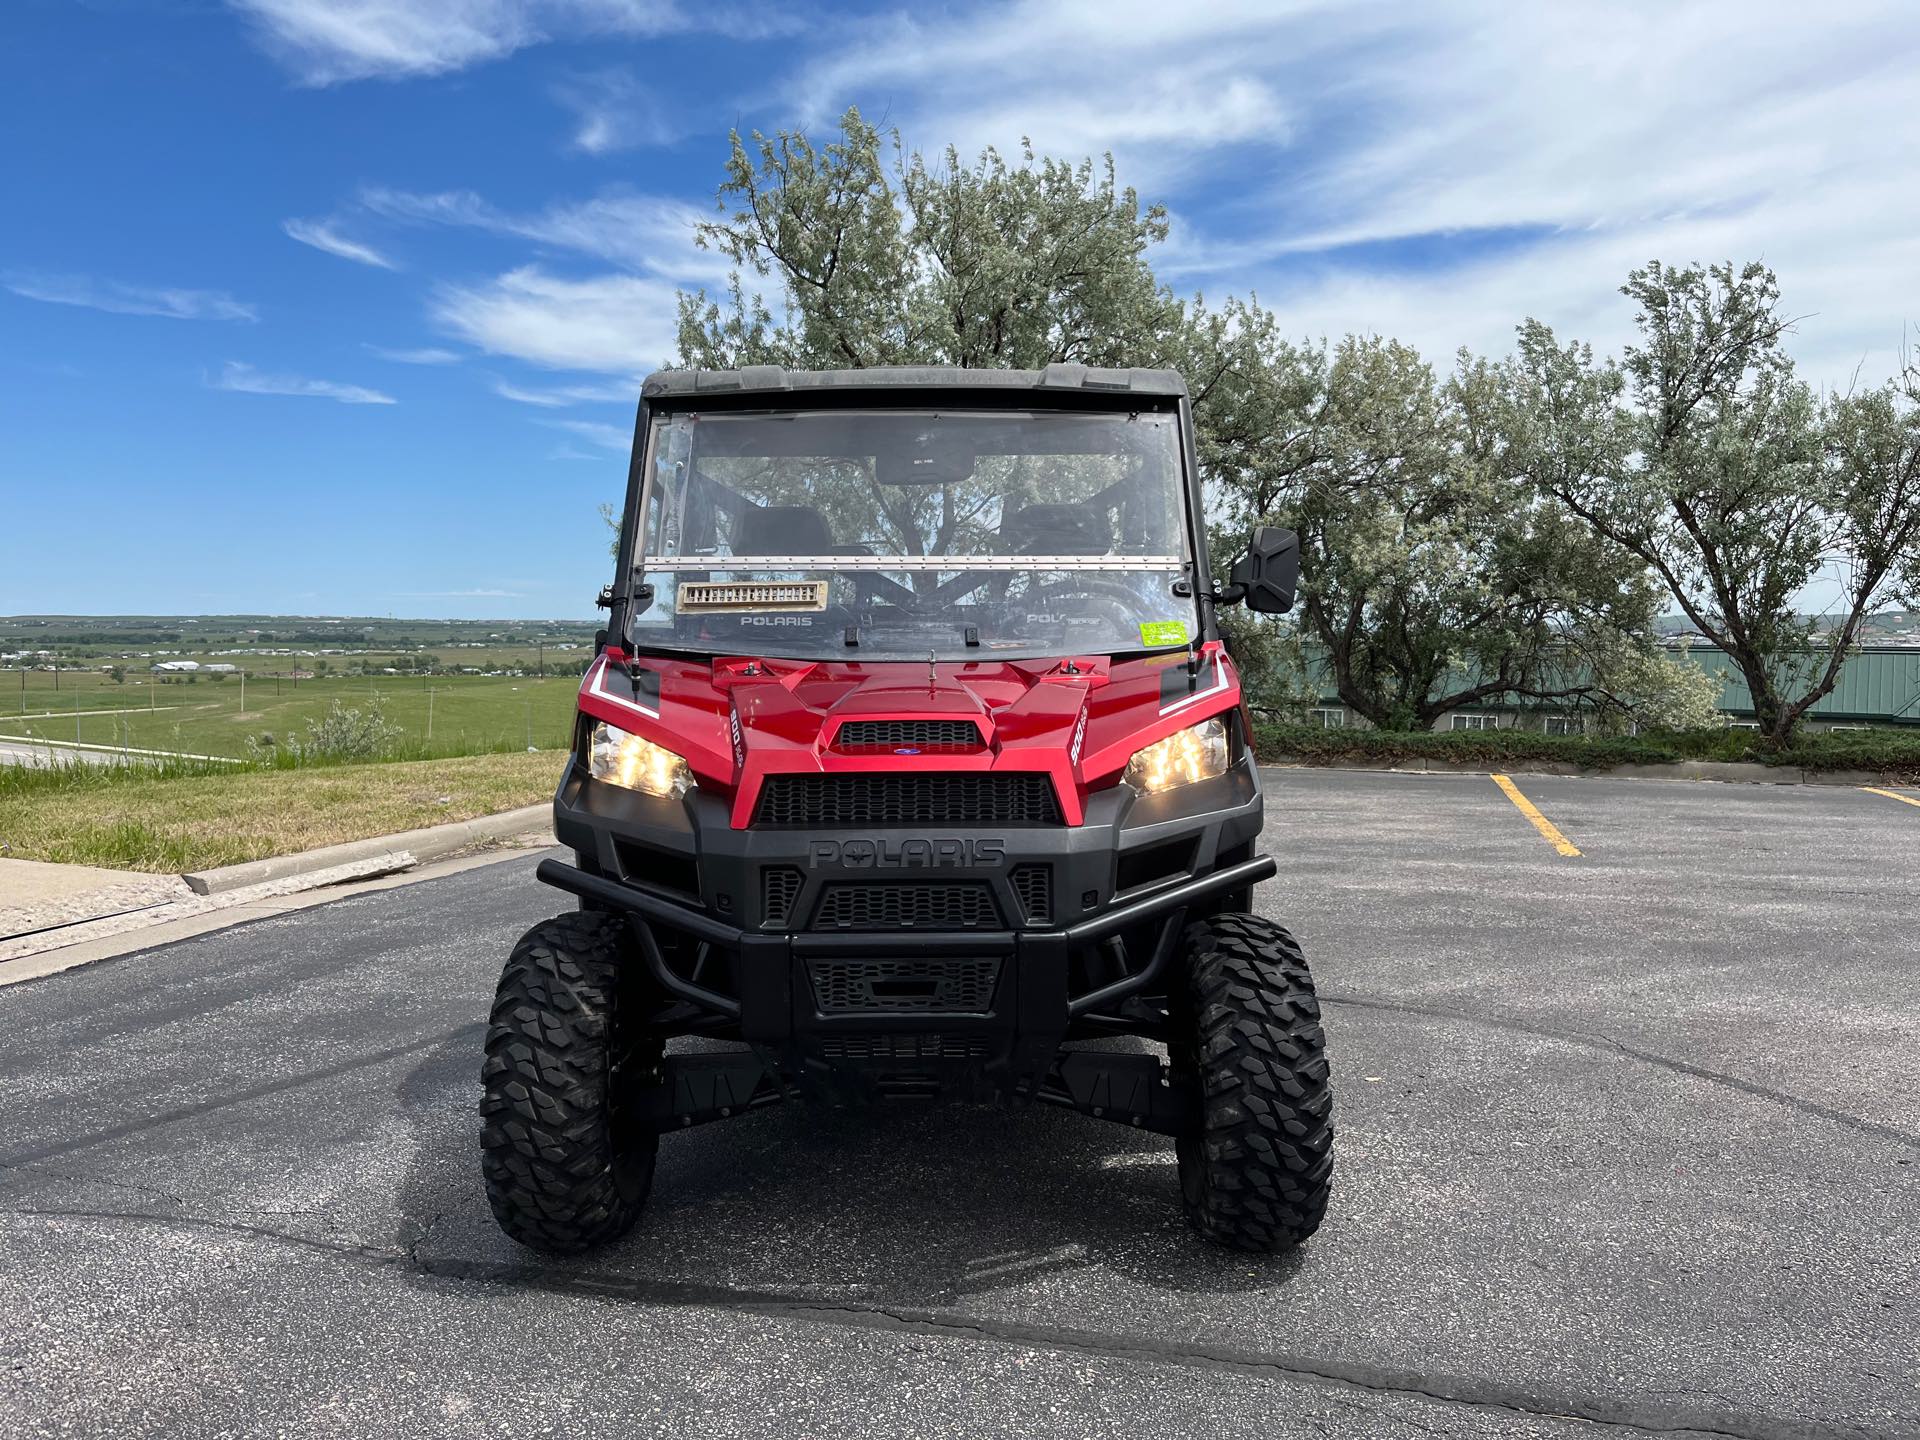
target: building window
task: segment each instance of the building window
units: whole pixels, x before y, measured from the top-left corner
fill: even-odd
[[[1310,712],[1309,723],[1319,728],[1334,729],[1345,727],[1345,711],[1337,708],[1316,708]]]
[[[1497,716],[1489,714],[1463,714],[1457,713],[1451,716],[1451,729],[1455,731],[1490,730],[1497,728]]]
[[[1558,736],[1575,736],[1584,735],[1586,728],[1585,720],[1583,716],[1549,715],[1544,718],[1544,731],[1547,735]]]

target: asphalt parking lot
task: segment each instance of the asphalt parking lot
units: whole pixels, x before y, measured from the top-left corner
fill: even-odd
[[[531,880],[531,857],[351,899],[0,990],[0,1434],[1110,1435],[1871,1436],[1920,1434],[1920,806],[1859,790],[1515,777],[1561,848],[1487,777],[1271,770],[1267,846],[1282,864],[1259,906],[1296,927],[1316,968],[1336,1072],[1339,1170],[1328,1224],[1301,1252],[1268,1262],[1209,1250],[1180,1221],[1170,1143],[1056,1111],[769,1112],[665,1139],[651,1213],[619,1247],[578,1263],[539,1262],[496,1232],[477,1186],[475,1109],[481,1025],[504,950],[560,899]]]

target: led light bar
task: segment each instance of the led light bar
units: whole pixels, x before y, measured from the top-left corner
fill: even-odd
[[[636,568],[645,573],[716,572],[905,571],[957,573],[980,570],[1009,571],[1181,571],[1186,563],[1177,556],[1001,555],[887,556],[857,555],[738,556],[732,555],[655,557],[638,560]]]
[[[829,586],[826,581],[766,582],[720,582],[686,581],[678,585],[676,605],[681,613],[700,611],[820,611],[826,608]]]

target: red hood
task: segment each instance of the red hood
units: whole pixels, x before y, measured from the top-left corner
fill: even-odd
[[[1052,775],[1068,824],[1082,821],[1086,793],[1114,782],[1136,749],[1241,702],[1237,678],[1220,645],[1201,646],[1197,673],[1190,673],[1185,652],[1113,663],[1103,655],[1050,660],[942,662],[809,662],[722,657],[709,662],[638,658],[630,662],[632,681],[615,660],[597,660],[582,680],[582,711],[663,744],[685,757],[703,788],[732,795],[734,826],[744,827],[764,775],[780,772],[939,770],[1040,770]],[[848,720],[940,719],[973,722],[978,742],[956,746],[845,745],[839,731]]]

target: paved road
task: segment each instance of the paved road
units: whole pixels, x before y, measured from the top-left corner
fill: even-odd
[[[1062,1112],[769,1113],[665,1139],[653,1212],[626,1243],[589,1261],[541,1263],[494,1231],[475,1178],[477,1044],[495,969],[517,931],[555,906],[521,860],[207,936],[0,992],[0,1434],[1108,1435],[1793,1436],[1920,1435],[1920,889],[1920,808],[1851,790],[1522,779],[1524,792],[1584,853],[1562,858],[1486,778],[1273,771],[1268,842],[1284,866],[1260,903],[1296,924],[1317,964],[1337,1070],[1340,1172],[1328,1226],[1296,1256],[1265,1262],[1208,1250],[1180,1224],[1168,1145]]]
[[[55,763],[63,763],[76,757],[84,762],[96,764],[114,763],[122,758],[117,752],[79,750],[69,747],[56,747],[32,741],[0,739],[0,765],[16,764],[45,769]]]

